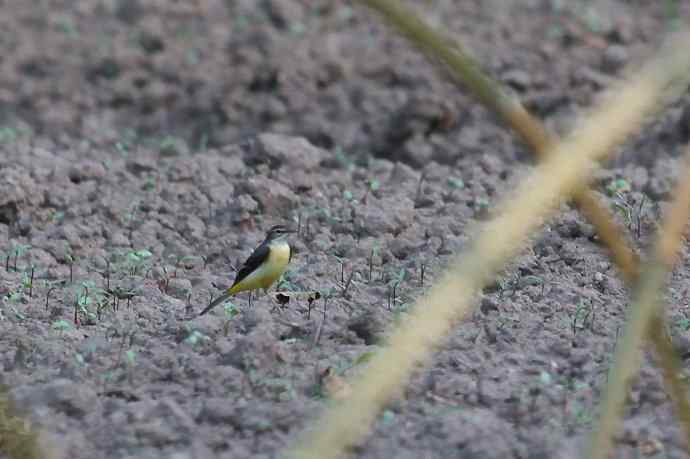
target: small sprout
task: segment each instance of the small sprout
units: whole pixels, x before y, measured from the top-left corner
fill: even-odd
[[[224,310],[225,314],[228,319],[232,319],[239,314],[239,309],[233,303],[228,301],[228,302],[224,303]]]
[[[30,245],[20,244],[16,244],[13,249],[14,259],[13,268],[15,272],[18,271],[18,259],[26,253],[31,247]]]
[[[383,411],[382,418],[382,422],[385,424],[390,424],[394,421],[395,417],[395,413],[391,410],[387,409]]]
[[[79,32],[74,22],[71,18],[67,17],[63,17],[56,20],[56,29],[70,38],[74,39],[79,37]]]
[[[61,319],[52,323],[51,328],[55,330],[63,331],[71,329],[71,325],[68,321]]]
[[[553,379],[550,373],[546,372],[547,371],[541,370],[539,378],[542,385],[547,386],[551,384]]]
[[[7,297],[8,301],[12,304],[16,304],[20,302],[22,298],[22,296],[21,292],[17,291],[12,291],[10,292],[9,292]]]
[[[173,136],[165,136],[160,142],[159,147],[159,151],[162,156],[177,156],[187,151],[187,145],[183,140]]]
[[[184,342],[194,347],[195,346],[200,343],[200,342],[209,340],[210,338],[197,330],[192,330],[190,334],[185,338]]]
[[[348,201],[352,201],[354,198],[352,192],[348,190],[345,190],[343,193],[343,198]]]
[[[34,265],[31,265],[30,271],[23,274],[22,279],[22,287],[29,290],[29,298],[32,298],[33,290],[33,285],[35,269]]]
[[[45,286],[47,289],[46,293],[45,310],[48,311],[49,301],[50,294],[56,289],[59,287],[62,282],[60,281],[49,281],[45,280]]]
[[[488,200],[484,198],[477,198],[474,202],[475,214],[479,217],[483,218],[487,216],[490,206],[490,204]]]
[[[136,351],[130,349],[125,352],[125,358],[127,365],[132,366],[134,365],[136,361],[137,355]]]
[[[374,192],[380,189],[380,183],[378,179],[371,179],[369,182],[369,186],[370,190]]]
[[[304,34],[306,30],[306,26],[302,23],[297,21],[292,23],[289,26],[289,31],[292,35],[296,36],[300,36]]]
[[[127,158],[130,148],[128,142],[124,141],[117,141],[114,146],[115,146],[116,151],[122,156]]]
[[[352,282],[355,270],[353,268],[350,272],[346,282],[345,281],[344,286],[342,292],[342,296],[345,297],[347,296],[347,293]]]
[[[403,267],[398,273],[398,275],[389,283],[389,287],[388,308],[390,310],[395,307],[396,299],[396,293],[398,288],[400,284],[404,281],[406,273]]]
[[[613,180],[606,185],[606,190],[610,195],[614,196],[620,193],[627,193],[631,191],[631,186],[629,182],[621,178]]]
[[[336,161],[344,168],[350,171],[355,167],[354,161],[352,159],[343,149],[341,146],[336,146],[334,153]]]
[[[452,178],[448,178],[447,182],[449,187],[456,189],[462,189],[466,186],[463,180],[459,178],[455,178],[451,177]]]
[[[145,249],[141,249],[137,250],[133,250],[126,253],[125,256],[124,266],[131,275],[136,275],[142,267],[144,267],[149,261],[149,260],[153,255],[149,250]]]
[[[371,282],[373,277],[373,261],[374,257],[378,254],[378,246],[376,245],[375,244],[370,253],[369,260],[369,282]]]
[[[142,249],[135,251],[135,255],[141,259],[149,258],[153,255],[149,250],[145,249]]]
[[[69,266],[70,272],[70,281],[69,279],[70,284],[73,283],[73,269],[75,260],[71,253],[68,252],[65,257],[66,262]]]

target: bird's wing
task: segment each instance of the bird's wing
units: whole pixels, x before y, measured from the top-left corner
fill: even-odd
[[[270,249],[268,244],[263,243],[257,247],[251,255],[246,260],[236,276],[233,284],[230,288],[239,283],[266,261],[270,253]]]

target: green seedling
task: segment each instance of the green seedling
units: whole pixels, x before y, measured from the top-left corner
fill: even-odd
[[[63,211],[59,211],[55,210],[51,212],[50,217],[50,218],[52,222],[57,224],[61,223],[64,219],[65,215]]]
[[[6,296],[7,300],[10,304],[17,304],[21,302],[23,297],[22,293],[21,292],[17,290],[13,290],[8,293],[7,298]]]
[[[31,247],[30,245],[20,244],[15,244],[12,251],[14,256],[13,269],[16,273],[18,270],[18,259],[26,253]]]
[[[130,146],[126,141],[117,141],[114,146],[115,146],[115,150],[123,157],[127,157],[129,153],[131,147]]]
[[[174,264],[175,269],[172,277],[177,277],[178,273],[178,269],[181,267],[186,270],[192,270],[195,262],[201,259],[201,257],[189,255],[180,256],[172,255],[170,257],[175,259]],[[149,254],[151,253],[147,251]]]
[[[63,282],[61,281],[56,281],[58,280],[53,281],[45,280],[44,283],[45,288],[47,289],[46,294],[45,306],[45,310],[48,311],[49,301],[50,294],[60,286]]]
[[[125,361],[127,365],[131,367],[135,365],[137,357],[137,352],[131,349],[130,349],[125,352]]]
[[[29,298],[32,298],[33,289],[33,285],[35,269],[34,265],[32,264],[29,271],[23,273],[22,280],[22,286],[24,290],[29,290]]]
[[[367,188],[364,195],[361,200],[362,203],[365,204],[367,203],[367,198],[370,193],[378,191],[380,188],[380,183],[378,179],[369,179],[367,183]]]
[[[224,311],[226,318],[230,320],[232,319],[239,314],[239,310],[235,304],[229,301],[225,303],[224,304]]]
[[[378,255],[378,253],[379,249],[378,244],[374,244],[374,245],[371,250],[369,258],[369,280],[370,284],[373,278],[373,263],[374,257]]]
[[[334,153],[336,161],[344,168],[348,171],[352,171],[355,167],[355,163],[353,159],[345,152],[341,146],[336,146]]]
[[[454,178],[450,177],[452,178],[448,178],[447,183],[449,187],[456,189],[464,189],[465,185],[463,180],[459,178]]]
[[[143,185],[142,186],[142,190],[145,191],[151,191],[156,189],[157,179],[156,181],[156,176],[152,175],[148,175],[150,176],[147,176]]]
[[[74,22],[71,18],[67,17],[61,17],[56,22],[56,29],[70,38],[73,39],[79,38],[79,32]]]
[[[679,5],[677,0],[664,0],[664,13],[669,29],[674,30],[681,26],[680,12]]]
[[[123,267],[129,274],[133,276],[138,274],[143,268],[147,267],[153,254],[149,250],[145,249],[140,249],[138,250],[132,250],[127,252],[124,257]]]
[[[229,301],[223,304],[226,320],[224,324],[224,336],[229,336],[230,325],[233,319],[239,314],[239,310],[234,303]]]
[[[621,178],[610,181],[607,185],[606,188],[607,193],[611,196],[615,196],[623,193],[627,193],[631,191],[631,186],[629,182],[622,178]]]
[[[62,319],[54,321],[51,325],[52,330],[57,330],[63,332],[72,328],[72,325],[67,321],[63,319]]]
[[[26,319],[25,315],[17,309],[17,305],[22,301],[23,297],[22,292],[16,291],[10,291],[7,296],[3,298],[3,302],[7,303],[9,309],[13,312],[16,319],[21,321]]]
[[[189,335],[185,338],[184,342],[188,344],[193,347],[194,347],[203,342],[210,340],[208,336],[202,333],[197,330],[192,330]]]
[[[383,411],[381,419],[383,424],[386,425],[393,423],[395,419],[395,413],[391,410],[387,409]]]
[[[298,289],[295,285],[292,280],[292,273],[289,268],[288,268],[280,277],[276,284],[276,289],[279,290],[295,291]]]
[[[30,134],[30,130],[23,128],[18,128],[10,126],[0,126],[0,144],[5,143],[11,143],[16,141],[20,136]]]
[[[159,150],[161,155],[168,156],[176,156],[182,153],[185,148],[184,141],[176,137],[172,136],[166,136],[161,139],[159,146]]]
[[[135,288],[128,288],[121,286],[116,286],[116,287],[105,292],[109,297],[114,298],[114,309],[117,311],[119,308],[119,300],[127,300],[127,307],[129,308],[131,305],[131,301],[136,295],[140,294],[140,290]]]
[[[474,201],[475,213],[476,215],[482,217],[487,215],[490,208],[490,202],[485,198],[478,198]]]
[[[141,201],[135,200],[129,210],[125,215],[125,224],[128,228],[128,237],[131,246],[134,243],[132,238],[135,224],[138,220],[138,213],[140,202]]]
[[[406,273],[403,267],[398,273],[395,278],[392,279],[389,283],[388,309],[390,311],[395,307],[396,301],[396,296],[397,290],[402,283],[405,279]]]
[[[69,250],[65,257],[65,259],[68,265],[69,265],[70,273],[69,283],[72,284],[73,282],[73,271],[75,260],[71,253],[70,254]]]

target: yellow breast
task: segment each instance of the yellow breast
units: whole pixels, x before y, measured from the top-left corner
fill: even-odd
[[[265,268],[265,279],[263,288],[267,288],[283,274],[287,267],[290,257],[290,247],[287,242],[282,242],[272,246],[267,261],[261,266]]]
[[[258,289],[259,288],[268,289],[284,272],[289,262],[290,256],[290,247],[287,242],[279,242],[271,245],[268,258],[253,272],[232,288],[230,293],[234,294],[242,291]]]

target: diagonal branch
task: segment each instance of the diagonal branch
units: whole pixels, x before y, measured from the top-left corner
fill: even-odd
[[[646,265],[634,293],[635,300],[623,336],[616,349],[615,363],[610,373],[602,407],[602,412],[598,425],[593,430],[590,449],[588,457],[595,459],[607,459],[620,423],[630,381],[638,371],[640,363],[639,355],[641,346],[646,334],[656,322],[660,322],[662,301],[661,290],[666,280],[667,273],[674,265],[687,221],[690,216],[690,147],[688,147],[686,172],[679,180],[675,194],[676,198],[664,223],[659,234],[653,257]],[[664,367],[664,372],[673,372],[669,376],[671,391],[685,429],[686,437],[690,440],[690,433],[687,429],[688,422],[687,387],[678,377],[679,362],[675,361]],[[676,357],[664,336],[652,332],[652,341],[656,343],[662,357],[670,355]],[[662,329],[661,324],[656,324]],[[672,367],[677,365],[678,369]]]
[[[397,2],[389,0],[360,0],[380,13],[394,26],[414,43],[432,60],[440,64],[441,68],[455,81],[464,84],[481,103],[499,115],[521,137],[538,159],[542,160],[549,155],[553,141],[541,123],[530,115],[518,101],[507,96],[499,84],[486,75],[458,42],[453,42],[437,33]],[[638,279],[639,269],[637,257],[620,235],[625,233],[592,193],[584,189],[574,194],[575,203],[586,218],[593,224],[628,286],[633,286]],[[690,448],[690,405],[686,396],[685,384],[678,376],[682,365],[665,338],[663,315],[659,315],[650,324],[649,337],[659,357],[659,362],[666,384],[673,396],[678,414],[688,438],[687,444]]]
[[[418,300],[408,319],[390,335],[388,346],[380,350],[370,361],[367,370],[352,381],[352,395],[345,403],[329,407],[312,429],[304,433],[293,449],[288,451],[288,457],[328,459],[338,457],[345,448],[363,439],[382,407],[409,377],[415,367],[430,357],[433,348],[440,343],[455,323],[470,313],[473,296],[513,257],[519,252],[529,235],[557,210],[559,198],[568,196],[582,188],[600,160],[642,125],[646,118],[660,108],[659,100],[673,79],[689,79],[690,59],[685,47],[678,44],[652,61],[615,94],[601,104],[598,110],[564,141],[556,146],[552,155],[535,168],[531,176],[517,187],[511,200],[504,201],[501,214],[477,228],[474,241],[467,252],[457,257],[436,285],[423,297]],[[683,39],[690,40],[690,34],[684,34]]]

